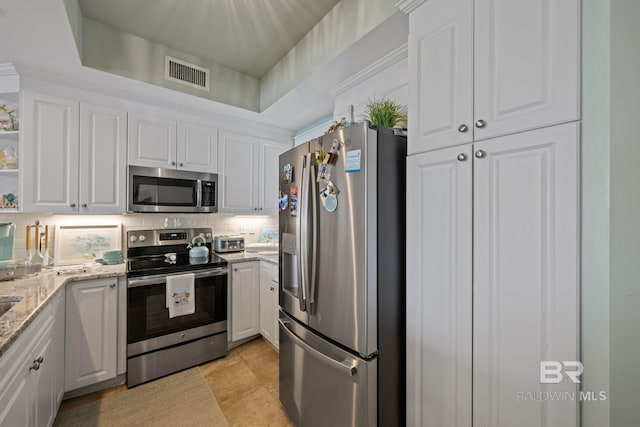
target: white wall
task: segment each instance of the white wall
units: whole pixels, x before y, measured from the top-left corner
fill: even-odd
[[[331,92],[335,99],[334,120],[339,121],[344,117],[349,122],[349,106],[354,105],[355,122],[363,120],[366,107],[370,100],[383,98],[387,98],[406,106],[408,102],[408,70],[407,45],[405,44],[369,66],[332,89]]]
[[[605,391],[609,396],[609,326],[609,264],[610,260],[609,247],[609,161],[611,118],[610,107],[610,33],[611,29],[609,1],[595,0],[583,0],[583,41],[582,58],[583,62],[582,89],[582,216],[581,327],[581,359],[585,367],[582,377],[582,391]],[[609,401],[582,402],[582,427],[604,427],[609,425]]]
[[[640,142],[637,119],[640,115],[640,50],[637,45],[640,38],[640,2],[636,0],[611,0],[611,137],[610,166],[611,188],[610,217],[611,222],[610,237],[610,278],[611,282],[610,303],[610,330],[611,427],[621,427],[634,426],[640,423],[640,315],[640,277],[638,267],[640,256]]]

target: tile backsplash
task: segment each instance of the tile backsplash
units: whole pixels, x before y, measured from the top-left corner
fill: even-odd
[[[26,225],[34,224],[36,220],[40,221],[41,226],[48,225],[50,232],[50,246],[49,254],[55,258],[53,251],[55,244],[54,225],[79,225],[122,224],[123,235],[127,230],[149,228],[173,228],[205,226],[213,228],[214,235],[223,234],[244,234],[246,243],[255,243],[259,241],[261,228],[278,226],[278,215],[252,216],[237,216],[230,214],[183,214],[179,215],[149,214],[101,215],[67,215],[12,213],[0,214],[0,222],[10,221],[16,224],[13,258],[17,260],[26,258]]]

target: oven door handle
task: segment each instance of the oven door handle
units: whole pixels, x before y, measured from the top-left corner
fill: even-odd
[[[145,286],[162,284],[166,283],[166,276],[157,276],[145,276],[127,279],[127,288],[131,288]],[[228,268],[224,267],[210,270],[202,271],[194,273],[196,279],[208,277],[219,276],[228,274]]]

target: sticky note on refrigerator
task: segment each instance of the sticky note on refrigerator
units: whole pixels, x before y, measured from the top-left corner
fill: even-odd
[[[345,172],[347,173],[360,172],[361,168],[361,150],[351,150],[346,152],[345,167]]]

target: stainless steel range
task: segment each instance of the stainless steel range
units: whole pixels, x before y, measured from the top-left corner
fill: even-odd
[[[134,386],[226,355],[227,347],[227,262],[211,252],[212,228],[195,228],[191,229],[162,229],[127,231],[127,386]],[[167,278],[173,279],[192,272],[195,299],[193,313],[171,317],[168,306],[167,289]],[[189,245],[197,235],[209,250],[208,257],[195,263],[189,256]]]

